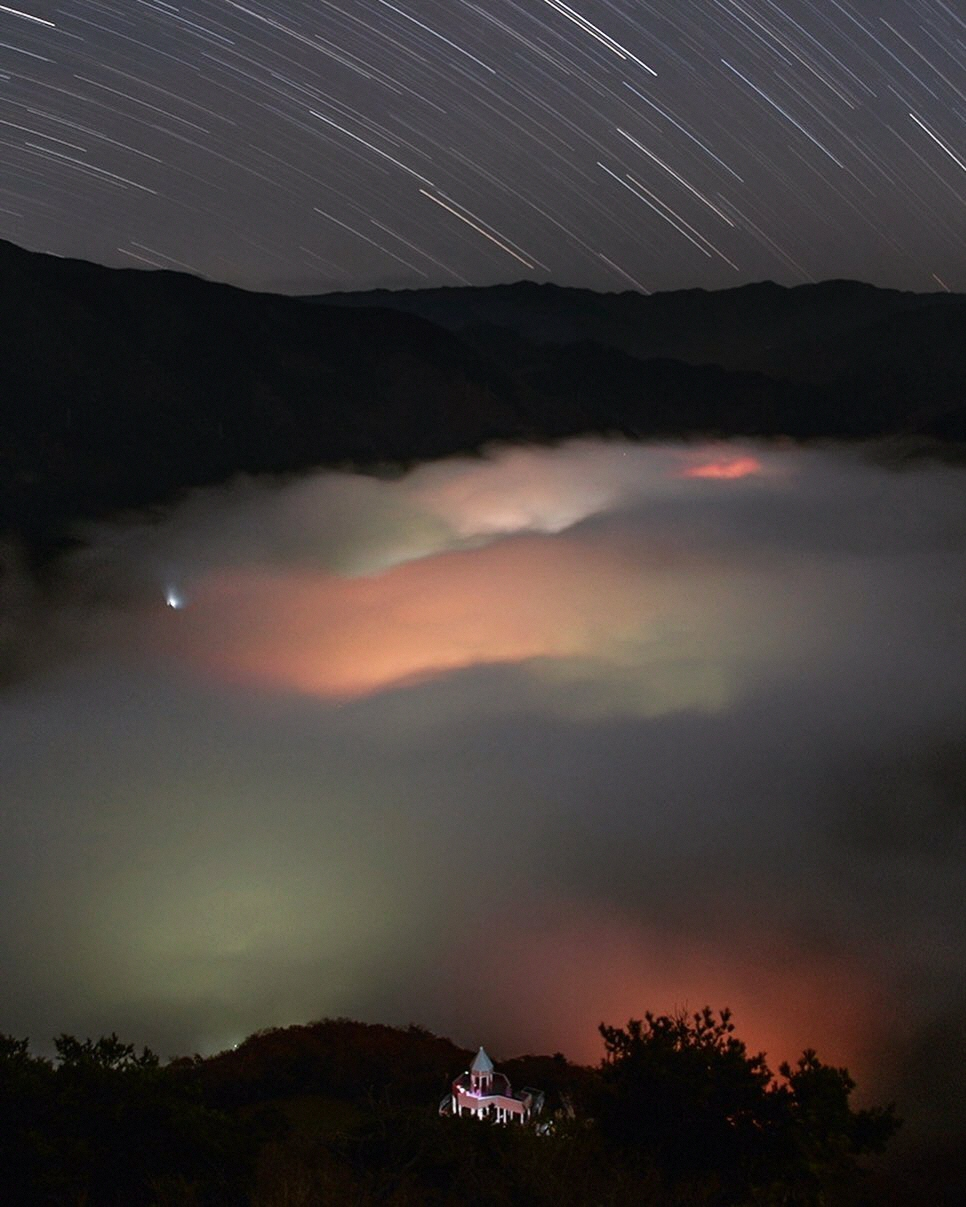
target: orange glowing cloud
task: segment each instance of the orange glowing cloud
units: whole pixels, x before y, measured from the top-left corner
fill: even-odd
[[[756,457],[746,456],[723,458],[703,463],[681,471],[680,477],[700,479],[735,480],[762,473],[762,464]]]
[[[706,1006],[732,1009],[737,1034],[752,1053],[764,1050],[773,1073],[784,1059],[793,1063],[806,1047],[814,1047],[823,1062],[846,1066],[863,1081],[875,1074],[868,1056],[882,1005],[877,986],[859,970],[831,957],[791,950],[786,937],[751,927],[748,932],[713,945],[582,902],[541,902],[525,920],[491,918],[473,945],[486,972],[478,981],[463,965],[468,1011],[474,999],[478,1013],[502,1018],[501,1025],[529,1039],[534,1048],[555,1047],[577,1061],[594,1064],[604,1055],[597,1024],[622,1025],[650,1010],[656,1013],[693,1012]],[[493,1000],[493,984],[498,986],[499,1001]]]
[[[478,664],[520,662],[533,658],[575,656],[593,652],[602,632],[611,634],[641,623],[640,579],[615,557],[564,542],[525,536],[474,550],[446,553],[405,563],[372,577],[346,578],[307,569],[283,574],[254,570],[221,572],[199,587],[190,610],[178,614],[177,633],[166,637],[188,661],[211,668],[230,680],[249,680],[330,698],[353,697]]]

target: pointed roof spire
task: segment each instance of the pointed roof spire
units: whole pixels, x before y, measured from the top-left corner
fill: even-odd
[[[482,1046],[481,1046],[471,1066],[471,1071],[475,1073],[489,1073],[494,1071],[494,1067],[492,1062]]]

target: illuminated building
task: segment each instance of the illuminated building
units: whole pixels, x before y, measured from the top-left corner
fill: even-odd
[[[498,1123],[516,1122],[527,1123],[539,1114],[544,1104],[544,1093],[529,1086],[518,1092],[513,1091],[508,1078],[495,1070],[492,1061],[481,1046],[469,1069],[453,1081],[450,1094],[445,1096],[440,1106],[440,1114],[449,1115],[470,1116]]]

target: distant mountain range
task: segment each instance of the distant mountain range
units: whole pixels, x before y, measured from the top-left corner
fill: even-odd
[[[707,435],[821,438],[909,437],[958,453],[966,443],[966,295],[903,293],[842,281],[786,289],[768,282],[720,292],[693,290],[654,295],[602,294],[524,282],[506,286],[290,297],[253,293],[168,271],[121,270],[33,253],[0,241],[0,531],[15,534],[34,552],[56,546],[75,519],[167,501],[185,488],[224,480],[236,473],[288,472],[319,465],[398,466],[503,441],[546,441],[588,433],[622,433],[637,439]]]

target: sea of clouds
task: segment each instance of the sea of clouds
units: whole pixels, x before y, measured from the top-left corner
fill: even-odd
[[[810,1044],[926,1123],[954,1122],[946,1095],[966,989],[966,909],[962,889],[966,795],[966,474],[936,465],[896,471],[860,450],[579,442],[552,449],[512,448],[381,478],[324,472],[283,480],[242,480],[194,494],[162,514],[92,527],[43,589],[12,569],[4,577],[0,727],[3,808],[0,814],[0,1029],[44,1043],[57,1032],[116,1032],[168,1055],[222,1047],[261,1027],[335,1015],[424,1026],[502,1055],[558,1049],[587,1062],[602,1054],[595,1026],[653,1010],[732,1006],[739,1033],[777,1064]]]

